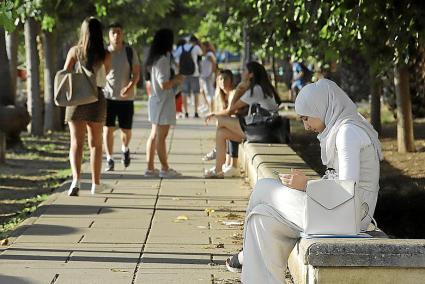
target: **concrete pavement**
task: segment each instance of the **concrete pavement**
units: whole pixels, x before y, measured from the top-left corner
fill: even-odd
[[[169,160],[171,166],[182,173],[184,177],[173,179],[146,178],[142,175],[145,169],[145,147],[150,125],[147,121],[146,109],[136,111],[133,137],[131,148],[133,153],[131,166],[125,171],[119,161],[119,155],[116,155],[116,171],[102,174],[103,181],[112,187],[110,191],[92,196],[89,192],[90,182],[88,163],[84,164],[83,186],[79,197],[69,197],[63,192],[56,193],[16,230],[11,245],[0,254],[0,283],[162,283],[239,283],[239,274],[228,273],[224,266],[224,259],[241,248],[242,225],[233,224],[242,222],[250,191],[242,179],[206,180],[202,178],[203,170],[212,166],[212,162],[202,162],[201,157],[213,148],[214,128],[204,126],[202,119],[182,119],[170,133],[168,143],[170,151]],[[116,135],[115,152],[119,153],[118,135]]]

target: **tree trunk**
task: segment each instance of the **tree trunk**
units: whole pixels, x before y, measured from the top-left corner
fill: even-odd
[[[17,73],[17,67],[18,45],[18,33],[16,30],[10,33],[7,33],[6,37],[6,41],[7,53],[9,61],[10,74],[11,78],[12,94],[15,102],[16,95]]]
[[[12,87],[10,73],[9,65],[9,61],[7,55],[6,42],[5,37],[6,39],[5,31],[1,26],[0,29],[0,84],[0,105],[14,105],[14,97],[12,93]]]
[[[32,18],[28,18],[24,25],[25,31],[26,61],[27,63],[27,72],[28,76],[27,81],[27,94],[28,98],[27,103],[28,110],[31,116],[31,122],[28,128],[30,134],[39,136],[43,135],[43,121],[42,106],[40,94],[40,90],[39,83],[40,79],[39,68],[39,60],[38,55],[36,38],[37,34],[37,22]]]
[[[381,105],[380,101],[382,93],[382,80],[379,79],[375,74],[371,74],[370,78],[371,80],[371,103],[370,101],[371,107],[371,123],[374,128],[378,133],[380,136],[382,128],[381,121]]]
[[[278,76],[276,66],[276,59],[274,54],[272,54],[272,69],[274,82],[274,86],[277,92],[278,88]]]
[[[5,162],[6,144],[6,136],[1,130],[0,133],[0,164],[3,164]]]
[[[251,50],[250,38],[249,35],[248,26],[245,22],[244,24],[243,27],[243,38],[244,50],[242,60],[242,70],[245,70],[246,66],[247,63],[251,61],[252,57]]]
[[[46,131],[50,130],[55,131],[61,130],[62,126],[60,115],[60,108],[55,105],[54,100],[54,79],[56,68],[56,35],[54,32],[52,33],[45,31],[43,33],[44,64],[44,130]]]
[[[414,138],[413,127],[412,110],[410,93],[409,88],[409,74],[407,65],[400,63],[394,67],[394,80],[396,96],[397,112],[397,132],[398,148],[398,152],[402,153],[415,151]]]

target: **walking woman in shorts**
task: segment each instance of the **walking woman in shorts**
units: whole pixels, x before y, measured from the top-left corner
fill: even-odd
[[[111,57],[104,47],[102,28],[100,21],[93,17],[84,20],[81,27],[79,42],[69,50],[65,64],[64,69],[71,71],[76,64],[81,64],[96,74],[96,79],[98,94],[98,101],[88,104],[83,105],[66,107],[66,111],[65,120],[69,126],[71,142],[69,158],[73,176],[73,180],[68,191],[68,196],[79,196],[81,168],[84,143],[86,132],[88,132],[88,139],[90,150],[90,160],[92,179],[91,193],[94,194],[105,189],[105,185],[100,183],[100,178],[102,155],[102,131],[106,116],[106,105],[104,96],[101,88],[105,86],[106,82],[106,75],[109,71],[111,66]]]
[[[167,159],[166,139],[171,125],[176,125],[175,93],[173,89],[184,81],[184,76],[180,75],[172,76],[171,68],[172,58],[171,52],[172,52],[174,37],[173,32],[169,29],[160,29],[155,35],[147,58],[146,65],[151,76],[151,94],[148,105],[149,119],[152,125],[151,132],[147,142],[146,150],[147,160],[147,168],[145,172],[145,176],[166,178],[180,176],[180,173],[169,167]],[[161,170],[154,168],[154,161],[155,151],[157,152],[161,165]]]

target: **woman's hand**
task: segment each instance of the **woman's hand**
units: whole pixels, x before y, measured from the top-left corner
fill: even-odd
[[[215,116],[215,113],[210,113],[205,117],[205,121],[206,125],[208,125],[208,121]]]
[[[297,190],[304,191],[306,190],[307,183],[308,179],[306,175],[300,171],[298,170],[291,169],[291,173],[289,174],[279,174],[279,177],[283,185]]]

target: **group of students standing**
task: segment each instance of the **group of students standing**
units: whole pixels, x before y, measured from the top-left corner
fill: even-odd
[[[204,178],[221,178],[238,175],[237,165],[238,143],[245,139],[243,118],[246,113],[246,108],[253,103],[257,103],[267,110],[276,111],[279,103],[279,98],[271,83],[263,66],[256,62],[249,62],[242,76],[242,82],[235,87],[232,71],[228,70],[218,71],[213,46],[208,42],[200,43],[195,36],[191,36],[188,43],[180,41],[174,50],[174,35],[171,29],[162,29],[156,32],[147,57],[145,66],[151,86],[151,92],[148,103],[148,119],[152,125],[146,146],[147,169],[143,174],[147,177],[169,178],[182,175],[168,165],[166,141],[170,127],[176,123],[175,95],[181,92],[185,98],[184,103],[185,116],[189,117],[187,99],[192,94],[195,100],[194,118],[199,117],[197,111],[199,94],[204,93],[210,111],[205,119],[207,123],[213,118],[217,119],[216,146],[213,151],[205,156],[205,160],[216,159],[216,166],[204,172]],[[98,102],[66,108],[66,120],[69,126],[71,139],[70,158],[73,179],[67,195],[75,196],[79,194],[82,157],[85,136],[87,130],[90,150],[90,160],[92,176],[91,194],[104,190],[107,186],[100,182],[100,176],[103,151],[102,135],[106,154],[106,171],[112,171],[116,168],[113,156],[114,131],[116,130],[116,120],[121,131],[122,153],[122,162],[126,168],[131,162],[129,144],[131,139],[134,110],[135,87],[140,78],[140,62],[134,49],[124,43],[124,33],[122,24],[116,23],[109,26],[109,46],[104,48],[102,25],[96,18],[90,17],[83,22],[78,43],[68,53],[64,68],[70,71],[78,64],[82,64],[96,74],[96,81],[98,88]],[[161,165],[159,170],[154,164],[155,153],[157,154]]]

